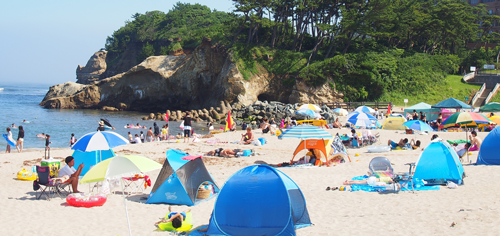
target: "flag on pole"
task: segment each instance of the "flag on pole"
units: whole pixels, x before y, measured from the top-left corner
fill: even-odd
[[[234,122],[231,116],[231,112],[229,110],[228,113],[227,117],[226,124],[224,131],[227,132],[227,131],[232,129],[234,124]]]
[[[388,115],[392,114],[391,113],[391,105],[389,102],[387,114]]]
[[[168,112],[167,111],[164,117],[164,120],[168,122],[169,120]]]

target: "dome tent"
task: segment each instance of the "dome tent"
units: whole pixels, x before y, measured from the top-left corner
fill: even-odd
[[[302,193],[298,187],[290,178],[280,171],[267,165],[255,165],[241,169],[230,177],[224,185],[217,197],[206,233],[194,231],[189,235],[295,235],[295,230],[304,227],[311,225],[304,197]]]
[[[204,183],[208,183],[212,185],[214,189],[213,197],[220,191],[212,177],[206,168],[201,158],[191,156],[179,150],[169,149],[166,153],[167,157],[150,194],[145,204],[163,203],[193,206],[204,200],[199,201],[197,195],[199,187]]]
[[[464,170],[457,154],[449,144],[438,138],[432,141],[424,150],[420,156],[416,164],[414,175],[413,177],[417,179],[421,179],[432,182],[436,182],[440,181],[446,183],[445,181],[452,181],[458,184],[463,184]]]
[[[500,143],[500,126],[499,126],[489,133],[481,144],[476,164],[483,165],[500,165],[500,155],[498,155],[500,149],[498,144]]]

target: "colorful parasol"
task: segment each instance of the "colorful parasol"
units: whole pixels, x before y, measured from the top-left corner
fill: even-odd
[[[442,124],[444,128],[452,127],[458,125],[458,126],[475,127],[479,127],[477,128],[488,126],[493,123],[490,119],[479,113],[469,112],[457,112],[446,119]]]

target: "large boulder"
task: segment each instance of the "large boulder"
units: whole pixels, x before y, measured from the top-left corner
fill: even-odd
[[[77,83],[84,84],[90,84],[94,82],[99,80],[100,76],[106,71],[107,67],[106,61],[107,51],[102,50],[97,52],[88,60],[87,64],[83,67],[79,65],[76,70],[77,79]]]

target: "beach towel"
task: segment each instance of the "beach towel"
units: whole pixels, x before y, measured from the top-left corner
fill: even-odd
[[[373,186],[367,185],[351,185],[351,187],[350,191],[357,191],[376,192],[380,192],[384,187]],[[439,190],[441,188],[438,186],[425,186],[425,183],[422,181],[424,180],[414,179],[413,183],[415,184],[413,190],[418,191]],[[365,175],[363,176],[357,176],[352,178],[352,180],[363,180],[368,178],[369,176]],[[412,190],[411,186],[407,186],[409,187],[402,188],[401,191],[410,191]]]

